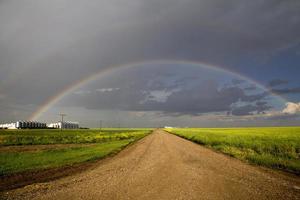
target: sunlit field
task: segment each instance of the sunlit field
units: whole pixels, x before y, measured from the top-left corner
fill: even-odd
[[[102,158],[108,155],[119,151],[130,143],[142,138],[151,132],[151,129],[109,129],[63,130],[46,130],[0,130],[0,175],[4,175],[31,170],[34,170],[64,166]]]
[[[169,132],[195,142],[212,148],[237,158],[243,160],[256,164],[288,171],[298,174],[300,174],[300,127],[271,127],[267,128],[193,128],[179,129],[175,128],[171,129],[165,129]]]

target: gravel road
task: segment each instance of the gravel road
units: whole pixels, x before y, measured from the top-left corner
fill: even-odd
[[[154,133],[128,147],[115,156],[104,160],[96,167],[78,174],[73,175],[50,182],[31,185],[2,194],[2,198],[9,199],[68,199],[72,200],[81,199],[117,200],[124,199],[137,199],[141,200],[166,199],[180,199],[184,200],[193,199],[244,199],[300,199],[300,178],[292,175],[250,165],[233,158],[229,157],[160,130],[156,130]]]

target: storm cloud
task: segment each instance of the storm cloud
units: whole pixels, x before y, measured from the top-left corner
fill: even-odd
[[[267,102],[259,101],[254,104],[250,104],[238,107],[232,109],[231,114],[234,115],[239,116],[243,116],[257,114],[266,114],[264,113],[273,107],[269,105],[268,104]]]
[[[293,67],[291,74],[297,74],[300,70],[297,64],[274,69],[273,65],[263,65],[266,60],[271,62],[277,56],[294,48],[297,53],[300,47],[300,2],[292,0],[268,0],[264,1],[230,0],[225,1],[213,0],[155,0],[151,1],[141,0],[99,0],[82,1],[78,0],[26,1],[9,0],[0,2],[0,114],[0,120],[14,119],[17,115],[26,118],[51,98],[72,84],[101,70],[134,62],[164,59],[171,60],[188,60],[205,62],[220,66],[226,70],[236,71],[263,80],[268,76],[268,80],[274,79],[273,73]],[[114,103],[121,110],[160,110],[167,113],[172,113],[176,110],[182,114],[187,113],[193,115],[206,112],[231,111],[230,105],[238,101],[244,101],[252,104],[265,98],[267,93],[249,94],[236,83],[236,87],[221,87],[217,84],[203,82],[207,88],[202,85],[197,88],[180,88],[187,80],[176,79],[176,81],[169,84],[158,82],[142,85],[134,90],[129,88],[113,87],[101,87],[87,95],[106,95],[97,100],[97,98],[86,99],[88,109],[97,108],[117,109],[109,105]],[[299,87],[293,89],[272,91],[278,94],[298,93]],[[267,107],[258,108],[258,105],[253,105],[245,109],[260,112],[267,109]],[[262,75],[256,73],[257,69],[269,72]],[[255,87],[248,87],[248,91],[255,91]],[[280,86],[278,82],[273,82],[272,86]],[[288,73],[287,78],[297,79]],[[137,79],[133,74],[129,79]],[[188,79],[194,79],[192,74]],[[108,88],[121,88],[116,90]]]
[[[185,71],[185,76],[179,76],[175,73],[172,75],[166,74],[162,71],[173,71],[171,66],[163,70],[146,70],[140,69],[137,71],[133,70],[131,73],[109,78],[109,83],[100,82],[94,85],[106,86],[103,88],[84,90],[75,91],[69,98],[65,100],[65,105],[70,104],[74,106],[84,107],[93,110],[117,110],[151,112],[159,112],[165,115],[175,116],[186,115],[197,116],[206,113],[228,112],[233,115],[248,115],[252,113],[262,113],[272,108],[267,101],[263,101],[269,94],[260,90],[248,95],[247,90],[243,89],[244,85],[236,85],[235,80],[231,81],[231,85],[225,83],[224,85],[220,83],[216,80],[210,79],[208,74],[203,71],[198,71],[199,77],[201,73],[202,75],[199,79],[196,75],[192,76],[191,74],[196,74],[197,70],[189,73]],[[129,79],[135,74],[141,75],[133,79]],[[248,85],[244,80],[239,82]],[[182,69],[178,73],[183,74]],[[243,111],[247,106],[247,112]]]
[[[274,89],[270,90],[274,93],[279,94],[296,94],[300,93],[300,87],[295,87],[297,88],[288,88]]]
[[[274,79],[270,81],[268,85],[271,87],[279,86],[284,85],[289,83],[289,81],[280,79]]]

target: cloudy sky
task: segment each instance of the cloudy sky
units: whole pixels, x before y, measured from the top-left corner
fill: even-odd
[[[77,121],[84,126],[94,127],[99,125],[99,119],[106,126],[241,126],[300,125],[300,11],[300,0],[252,0],[184,0],[91,0],[87,1],[69,0],[33,1],[1,0],[0,8],[0,122],[31,119],[46,121],[59,121],[58,113],[65,112],[68,120]],[[55,102],[51,100],[59,95]]]

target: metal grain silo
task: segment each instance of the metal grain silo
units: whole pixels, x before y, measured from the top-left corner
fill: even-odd
[[[17,121],[15,127],[18,129],[20,129],[20,121]]]

